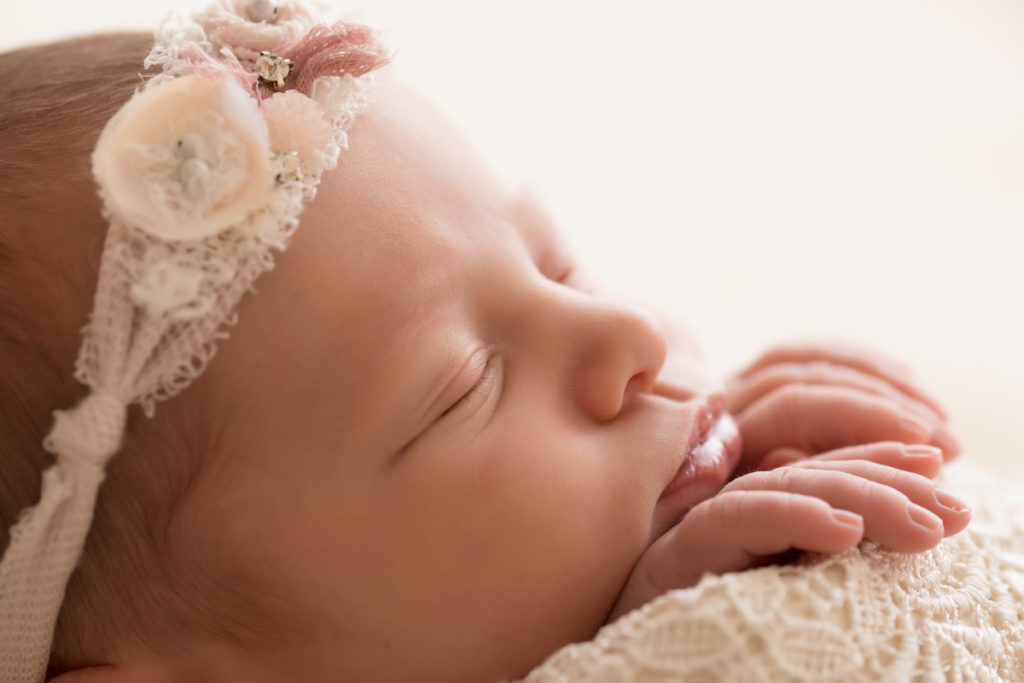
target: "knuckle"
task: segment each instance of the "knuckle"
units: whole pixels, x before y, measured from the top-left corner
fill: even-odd
[[[764,368],[752,377],[751,390],[761,395],[769,395],[774,392],[785,386],[792,381],[792,373],[780,365],[775,365]]]
[[[871,503],[880,502],[887,498],[895,501],[898,499],[909,500],[903,492],[889,484],[880,483],[858,476],[856,481],[853,485],[854,495],[860,500],[866,503]]]
[[[720,526],[730,534],[739,529],[743,518],[743,512],[749,499],[747,495],[749,492],[740,491],[722,494],[711,499],[707,511],[708,517],[714,520],[715,524]]]
[[[772,392],[772,416],[780,432],[784,432],[799,429],[806,411],[806,407],[810,400],[811,390],[806,384],[798,383],[792,383],[783,386]]]
[[[787,384],[779,388],[776,392],[777,398],[780,408],[791,409],[800,407],[807,399],[811,391],[810,387],[803,383],[796,382]]]
[[[796,517],[803,518],[827,513],[831,511],[831,507],[828,502],[818,497],[794,493],[786,497],[786,514]]]
[[[869,460],[878,455],[878,451],[877,444],[873,443],[869,444],[860,444],[849,447],[848,452],[851,459],[864,460]]]
[[[839,368],[832,363],[821,360],[806,363],[803,372],[806,381],[822,383],[834,380],[836,375],[841,373]]]
[[[889,486],[898,491],[906,497],[910,494],[919,494],[923,495],[934,491],[936,487],[936,483],[927,477],[914,472],[905,471],[893,468],[889,475]]]
[[[749,490],[758,490],[768,488],[767,485],[772,475],[772,471],[754,471],[736,478],[721,489],[718,498],[721,494]]]
[[[798,496],[790,494],[776,497],[774,504],[776,514],[785,519],[791,518],[794,514],[799,506],[799,500]]]
[[[774,471],[776,488],[779,490],[787,492],[794,492],[805,479],[805,474],[801,469],[788,467],[783,467]]]

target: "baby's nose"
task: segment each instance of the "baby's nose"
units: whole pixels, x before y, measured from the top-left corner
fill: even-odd
[[[667,341],[660,325],[653,315],[641,309],[617,303],[594,301],[580,316],[577,347],[579,367],[577,398],[582,411],[596,421],[603,422],[615,418],[622,409],[626,396],[633,392],[652,390],[665,361],[667,352]]]

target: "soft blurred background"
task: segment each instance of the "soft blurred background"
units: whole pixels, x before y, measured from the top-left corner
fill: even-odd
[[[394,68],[441,103],[500,170],[534,185],[564,226],[584,261],[621,286],[653,292],[691,321],[715,365],[734,370],[769,344],[800,337],[842,337],[865,341],[913,364],[920,383],[944,402],[972,460],[997,471],[1024,479],[1024,362],[1022,358],[1024,284],[1024,4],[1014,0],[742,0],[594,2],[523,0],[502,3],[479,0],[374,0],[361,14],[383,28],[397,51]],[[170,3],[133,0],[4,2],[0,49],[102,29],[153,27]]]

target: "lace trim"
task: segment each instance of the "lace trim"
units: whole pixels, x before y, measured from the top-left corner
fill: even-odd
[[[31,682],[42,680],[66,583],[81,553],[107,460],[120,448],[127,404],[137,402],[152,416],[156,402],[175,395],[202,373],[235,319],[235,305],[259,275],[273,266],[272,249],[283,250],[296,229],[303,206],[315,196],[322,173],[336,165],[339,152],[347,146],[347,129],[368,101],[369,72],[386,62],[369,29],[352,25],[312,27],[305,4],[297,0],[279,3],[278,22],[257,20],[245,12],[270,17],[276,4],[263,0],[220,0],[193,21],[171,19],[162,27],[145,65],[163,67],[163,74],[152,79],[107,124],[93,153],[93,167],[109,224],[92,311],[76,363],[75,377],[92,390],[77,407],[57,413],[56,425],[43,444],[57,455],[57,463],[44,473],[40,503],[25,512],[11,530],[9,544],[0,563],[0,681]],[[273,84],[261,81],[250,71],[254,60],[249,38],[262,50],[272,38],[297,58],[276,57]],[[293,65],[300,70],[302,89],[277,92]]]
[[[1024,486],[1006,487],[960,465],[946,473],[975,509],[971,527],[928,552],[911,556],[889,552],[867,543],[842,555],[814,557],[797,566],[771,567],[703,579],[695,588],[674,591],[604,627],[592,641],[565,646],[527,676],[526,683],[572,681],[833,682],[849,683],[887,681],[1024,681]]]

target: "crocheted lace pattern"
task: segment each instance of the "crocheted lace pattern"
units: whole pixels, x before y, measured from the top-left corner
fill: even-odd
[[[335,166],[348,141],[347,130],[367,103],[374,70],[388,61],[370,28],[353,24],[318,25],[304,0],[215,0],[209,9],[189,19],[171,18],[160,29],[145,66],[162,68],[108,123],[93,154],[93,167],[109,224],[92,312],[84,333],[74,376],[92,391],[78,406],[57,412],[44,446],[58,458],[44,474],[40,502],[20,515],[0,564],[0,682],[33,682],[42,680],[65,587],[83,548],[106,463],[120,448],[128,405],[138,402],[151,417],[157,402],[177,394],[201,374],[235,319],[235,305],[260,275],[273,267],[273,251],[283,250],[297,227],[303,207],[314,197],[322,174]]]
[[[1005,487],[959,465],[945,475],[952,488],[973,504],[974,518],[968,529],[926,553],[914,555],[895,554],[868,543],[841,555],[812,557],[797,565],[764,568],[722,576],[708,576],[694,588],[671,592],[602,629],[594,640],[562,648],[523,680],[529,683],[572,681],[831,682],[1024,681],[1024,486]]]

